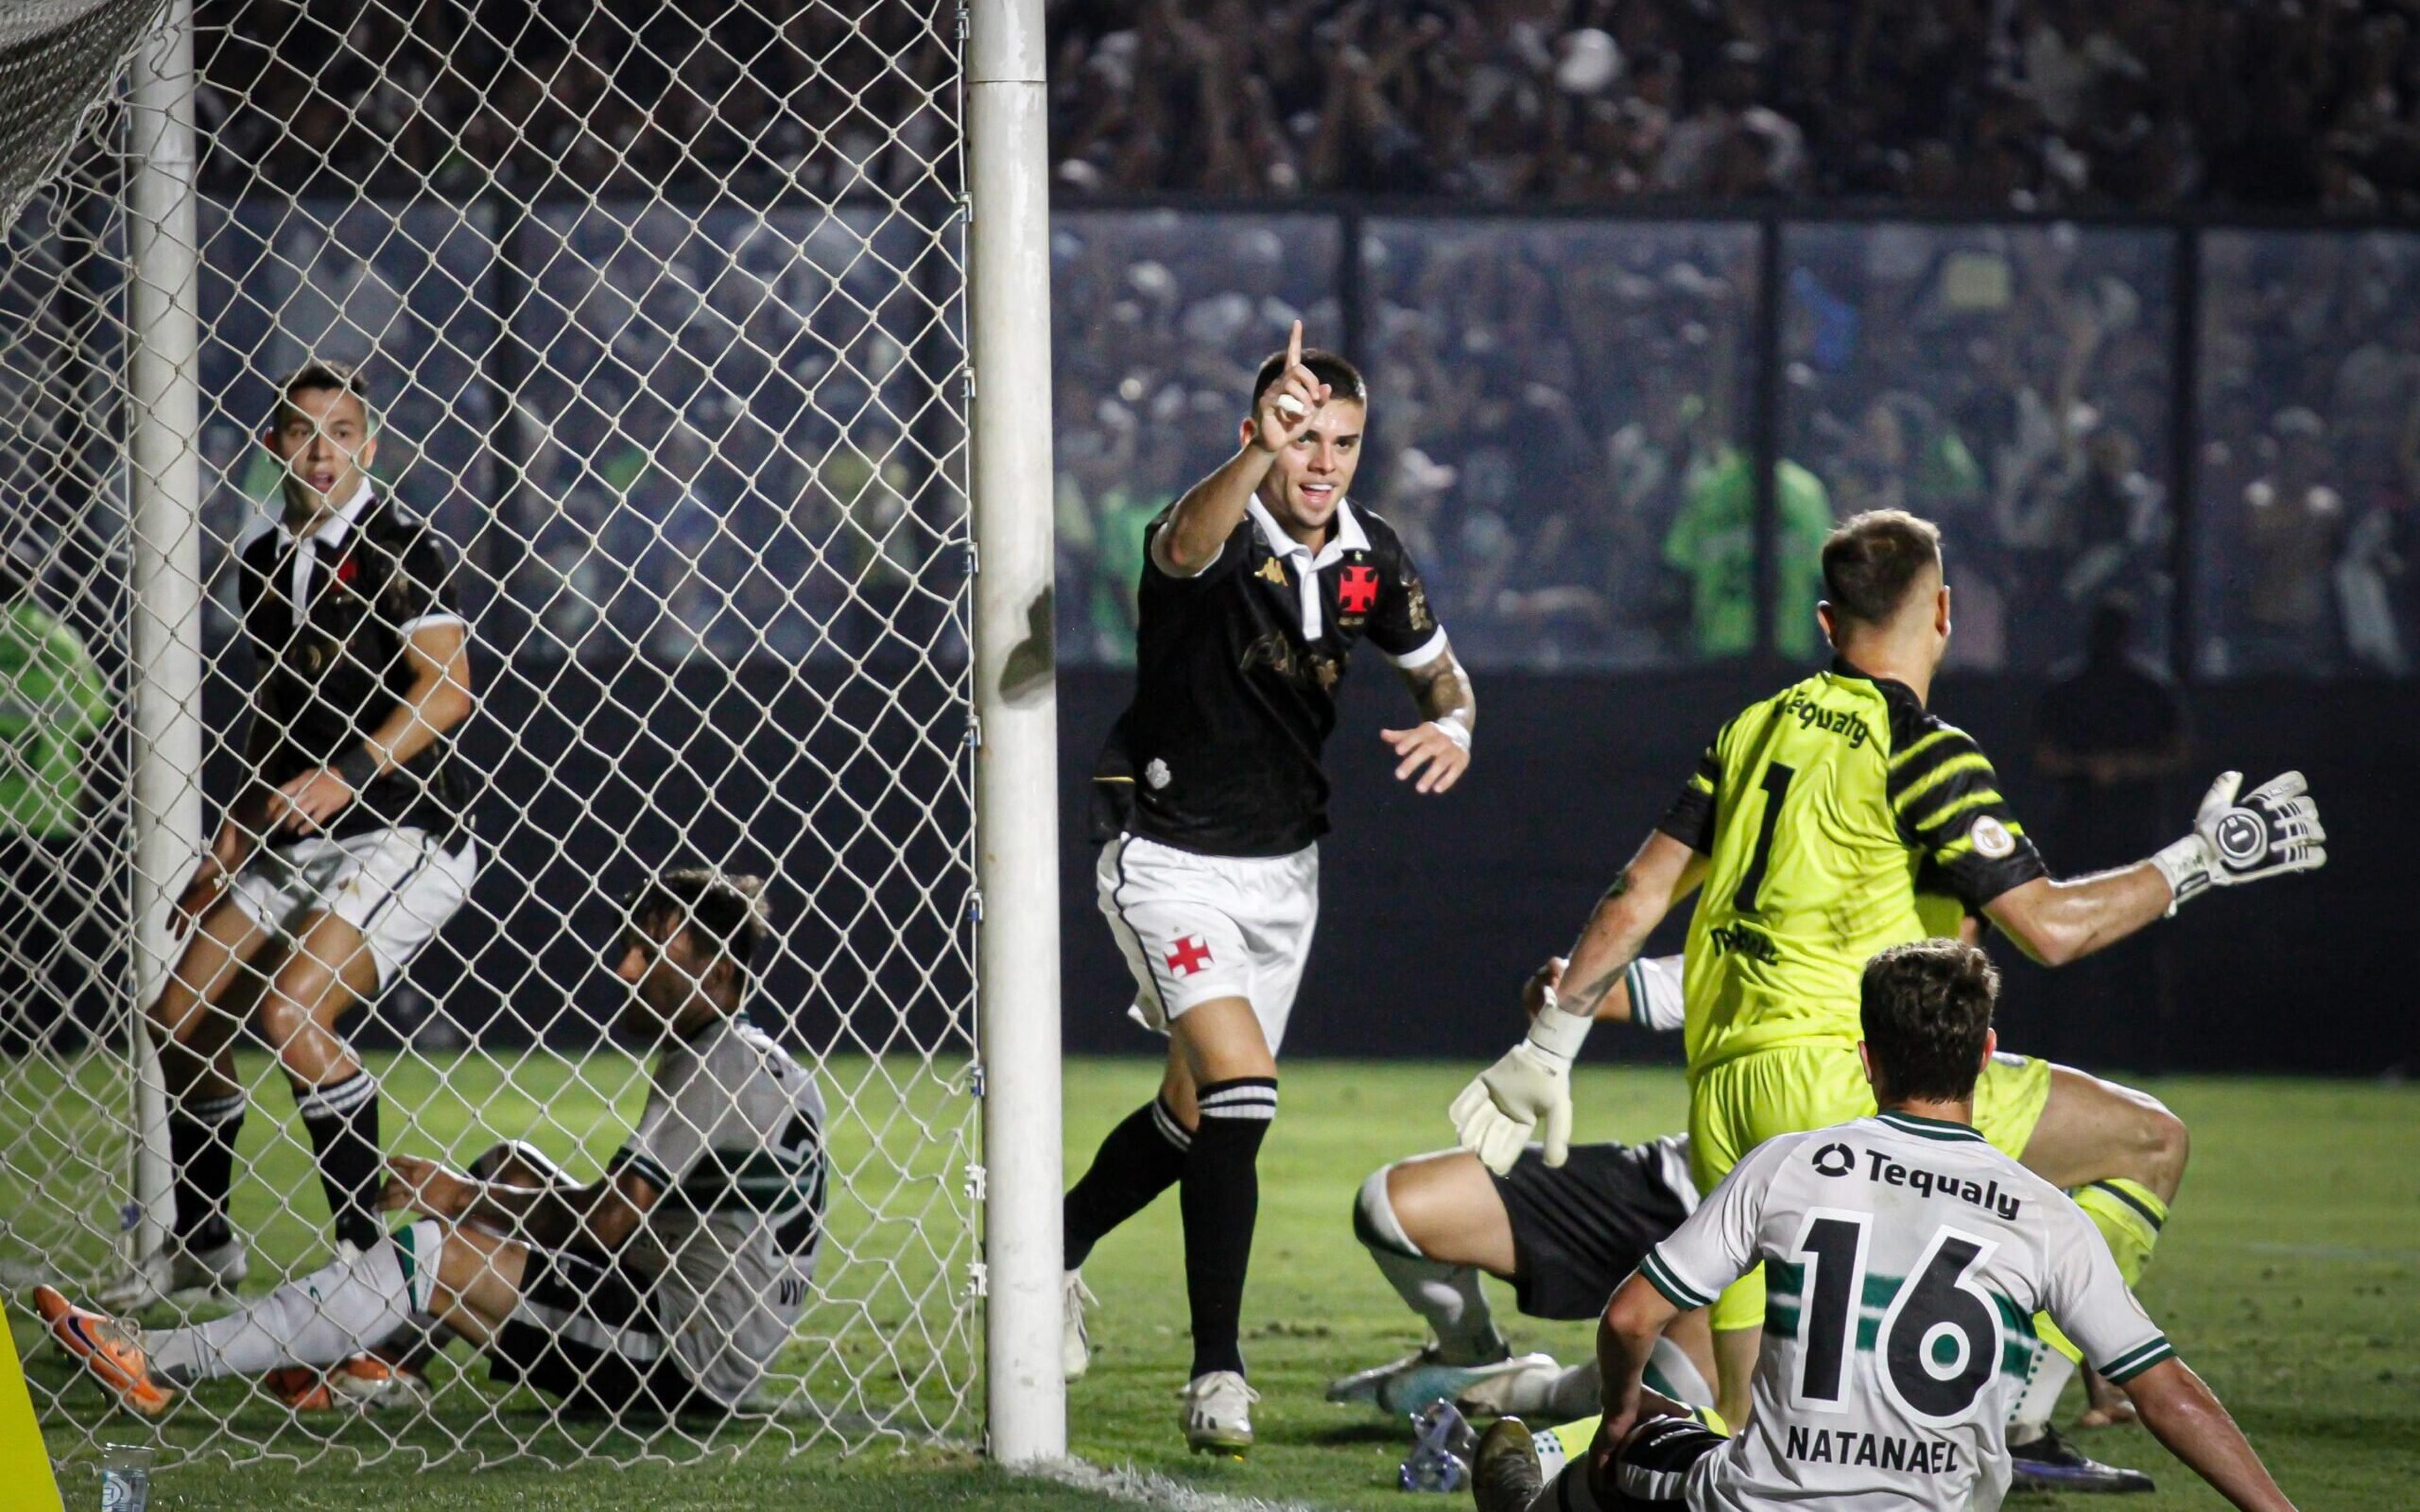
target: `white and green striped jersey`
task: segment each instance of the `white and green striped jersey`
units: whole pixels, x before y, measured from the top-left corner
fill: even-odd
[[[633,1265],[656,1276],[660,1319],[683,1372],[695,1386],[727,1404],[737,1404],[752,1391],[801,1317],[820,1245],[827,1191],[824,1102],[813,1074],[742,1013],[667,1048],[656,1070],[639,1123],[614,1164],[632,1167],[662,1194],[628,1244]]]
[[[2003,1429],[2033,1354],[2035,1313],[2047,1311],[2103,1375],[2119,1382],[2171,1356],[2167,1341],[2129,1292],[2101,1235],[2068,1196],[1990,1147],[1971,1127],[1892,1113],[1776,1138],[1753,1149],[1672,1235],[1648,1252],[1639,1272],[1678,1306],[1699,1308],[1762,1260],[1769,1299],[1748,1427],[1690,1471],[1686,1501],[1693,1512],[1757,1512],[1815,1501],[1836,1512],[1900,1512],[1909,1506],[1997,1508],[2011,1479]]]

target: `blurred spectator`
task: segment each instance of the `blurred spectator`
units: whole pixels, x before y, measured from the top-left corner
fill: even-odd
[[[1756,647],[1754,483],[1747,456],[1727,446],[1687,482],[1683,506],[1664,544],[1665,563],[1690,578],[1694,649],[1699,657],[1742,656]],[[1815,611],[1822,591],[1821,549],[1835,522],[1823,482],[1804,467],[1784,457],[1775,465],[1780,534],[1776,551],[1773,633],[1776,651],[1795,662],[1816,659],[1821,646]]]
[[[14,547],[0,551],[0,1052],[21,1056],[29,1045],[44,1045],[99,973],[101,963],[91,952],[101,924],[91,904],[104,893],[78,864],[87,820],[83,802],[88,747],[112,712],[110,694],[81,637],[40,601],[34,591],[35,563]]]
[[[2242,498],[2250,558],[2244,628],[2237,646],[2236,671],[2326,675],[2336,670],[2339,644],[2331,569],[2339,553],[2347,525],[2344,497],[2327,479],[2332,472],[2324,423],[2313,411],[2297,407],[2280,412],[2272,423],[2267,453],[2273,464],[2245,488]]]

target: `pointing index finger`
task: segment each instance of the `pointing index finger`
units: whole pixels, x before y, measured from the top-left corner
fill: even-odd
[[[1287,352],[1286,363],[1289,370],[1300,365],[1303,347],[1303,330],[1301,321],[1297,319],[1292,323]]]

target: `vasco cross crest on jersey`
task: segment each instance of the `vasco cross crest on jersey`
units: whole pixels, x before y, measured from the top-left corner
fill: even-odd
[[[1178,938],[1164,956],[1171,972],[1179,977],[1186,977],[1207,968],[1213,962],[1212,952],[1200,935],[1186,935]]]
[[[1339,581],[1339,612],[1347,615],[1367,615],[1375,608],[1379,590],[1379,578],[1376,568],[1365,564],[1352,564],[1343,569]]]

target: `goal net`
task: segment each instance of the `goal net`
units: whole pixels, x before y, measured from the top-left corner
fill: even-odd
[[[923,0],[50,0],[0,28],[0,1281],[54,1453],[152,1433],[167,1455],[434,1463],[972,1440],[980,1433],[979,1103],[974,1051],[961,18]],[[427,1412],[296,1411],[256,1378],[203,1383],[155,1423],[116,1417],[23,1308],[37,1279],[89,1298],[166,1242],[175,1196],[164,1132],[171,1095],[143,1023],[174,957],[166,916],[245,778],[248,709],[261,670],[237,592],[244,548],[279,526],[290,477],[264,443],[285,376],[312,361],[357,365],[375,403],[374,494],[427,522],[448,563],[442,596],[468,625],[475,708],[450,734],[476,849],[468,898],[340,1032],[380,1088],[382,1149],[465,1164],[499,1140],[521,1139],[586,1181],[624,1145],[648,1092],[649,1047],[610,1032],[628,995],[614,971],[626,892],[674,864],[765,876],[773,933],[748,1009],[820,1081],[829,1199],[819,1267],[799,1327],[738,1414],[669,1419],[501,1382],[458,1343],[432,1365]],[[249,1258],[248,1299],[330,1260],[333,1220],[291,1076],[239,991],[236,1078],[246,1099],[227,1216]],[[142,1315],[154,1327],[225,1310],[191,1289]]]

